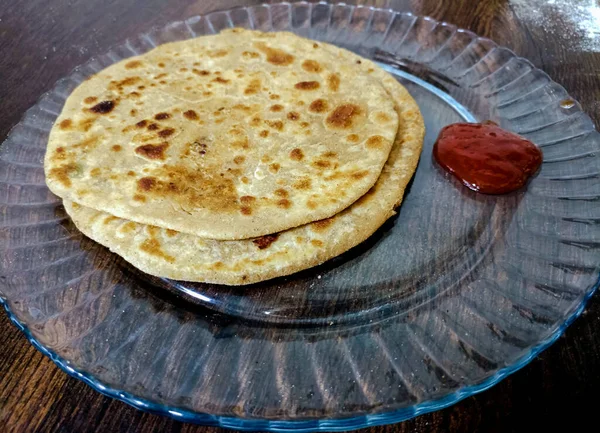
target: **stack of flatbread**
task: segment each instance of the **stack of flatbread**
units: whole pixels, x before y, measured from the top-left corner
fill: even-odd
[[[309,268],[339,255],[372,235],[394,212],[418,163],[425,127],[417,105],[403,86],[372,62],[340,48],[290,34],[233,29],[214,35],[162,45],[147,53],[113,65],[82,83],[70,96],[52,130],[45,159],[46,180],[50,189],[63,199],[66,210],[82,233],[107,247],[144,272],[160,277],[233,285],[253,283]]]

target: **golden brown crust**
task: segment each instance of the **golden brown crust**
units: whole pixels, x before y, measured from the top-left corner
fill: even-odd
[[[337,56],[352,61],[361,60],[359,70],[364,72],[373,69],[372,75],[381,81],[395,103],[395,108],[401,120],[391,153],[379,179],[372,189],[351,206],[333,217],[288,230],[278,234],[251,240],[231,241],[208,240],[180,233],[167,234],[166,230],[148,231],[147,226],[138,224],[132,227],[130,221],[119,219],[102,222],[106,214],[65,201],[65,207],[79,228],[88,236],[105,245],[140,269],[153,275],[175,279],[233,285],[243,285],[291,274],[317,265],[348,250],[368,238],[394,213],[394,209],[401,203],[404,191],[417,166],[424,136],[424,124],[417,105],[405,88],[392,77],[368,61],[348,52],[337,49]],[[158,239],[152,245],[168,256],[176,258],[173,263],[155,254],[147,254],[137,246],[151,239]],[[284,198],[287,190],[278,191],[278,197]],[[322,44],[328,50],[328,44]]]
[[[374,185],[389,154],[397,126],[397,115],[387,93],[378,81],[367,74],[357,74],[353,63],[338,56],[339,49],[313,48],[313,42],[289,33],[267,34],[246,29],[162,45],[145,55],[123,61],[106,69],[79,86],[69,98],[51,133],[45,163],[48,187],[61,197],[141,223],[155,225],[213,239],[244,239],[284,230],[334,215],[350,205]],[[375,134],[385,137],[381,146],[367,146],[366,141]],[[284,202],[273,193],[283,185],[291,191]],[[362,137],[355,144],[340,138],[341,132]],[[239,201],[245,195],[257,196],[257,202],[250,206]],[[289,157],[293,148],[302,150],[302,158]],[[301,188],[293,187],[306,178],[312,179]],[[336,157],[325,160],[320,154],[335,153]],[[90,174],[96,168],[103,169],[95,175]],[[263,163],[266,154],[272,159]]]

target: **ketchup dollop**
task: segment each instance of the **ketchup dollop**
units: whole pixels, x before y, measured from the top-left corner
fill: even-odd
[[[440,165],[455,176],[466,186],[472,190],[487,194],[503,194],[519,189],[526,183],[529,177],[537,171],[542,161],[542,154],[539,148],[530,141],[501,128],[492,122],[482,124],[460,123],[448,125],[442,129],[433,149],[433,156]]]

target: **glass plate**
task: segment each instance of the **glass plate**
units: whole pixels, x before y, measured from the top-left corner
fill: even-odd
[[[341,430],[400,421],[450,404],[485,389],[524,365],[555,340],[579,313],[597,285],[600,260],[600,140],[592,121],[556,82],[511,51],[447,23],[392,10],[319,3],[283,3],[230,10],[175,23],[129,40],[75,70],[27,112],[0,149],[0,294],[10,317],[36,346],[69,373],[103,393],[143,409],[189,421],[251,430]],[[236,288],[179,282],[147,277],[107,250],[82,236],[68,219],[59,200],[45,187],[42,163],[49,131],[68,94],[86,77],[123,58],[147,51],[158,44],[215,32],[234,26],[287,31],[343,46],[375,60],[405,84],[423,109],[427,130],[423,154],[414,179],[396,218],[389,220],[370,240],[322,266],[287,277],[248,287]],[[431,159],[431,146],[440,128],[451,122],[489,120],[529,138],[544,149],[543,168],[525,191],[498,197],[474,194],[437,169]]]

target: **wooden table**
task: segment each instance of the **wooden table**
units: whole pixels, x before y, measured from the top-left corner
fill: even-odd
[[[68,74],[71,69],[128,37],[174,20],[242,4],[257,4],[260,0],[5,0],[0,8],[0,142],[31,105],[60,78]],[[373,428],[369,431],[467,432],[480,431],[543,431],[563,423],[568,426],[568,431],[579,431],[578,425],[591,424],[580,431],[593,431],[600,383],[600,301],[597,295],[591,301],[586,311],[559,341],[529,365],[490,390],[465,400],[447,409],[392,426]],[[560,83],[579,101],[597,124],[600,120],[600,18],[600,3],[594,0],[537,0],[375,0],[357,2],[406,10],[444,20],[488,37],[526,57]],[[104,397],[79,381],[69,377],[31,346],[4,313],[0,313],[0,431],[118,432],[123,431],[199,431],[218,430],[181,423],[167,418],[140,412],[120,402]]]

